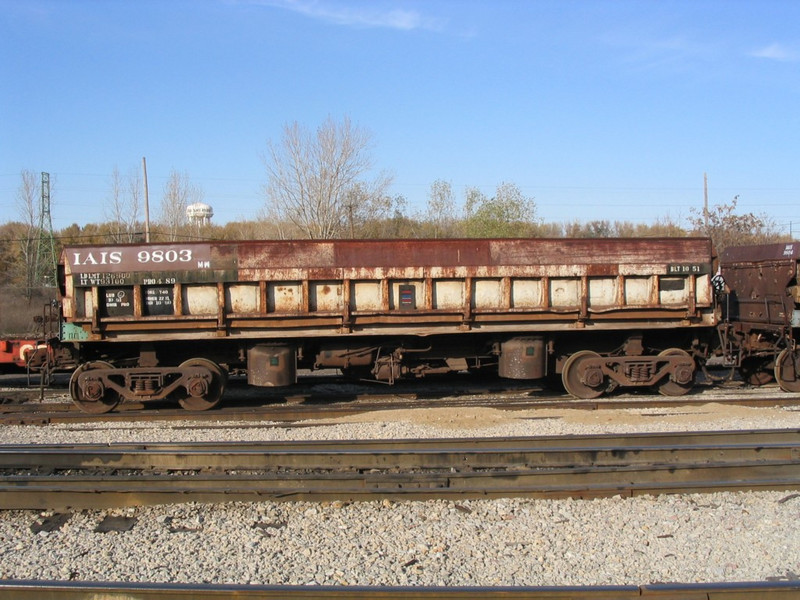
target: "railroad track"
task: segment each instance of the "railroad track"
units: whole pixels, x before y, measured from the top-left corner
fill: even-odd
[[[242,389],[233,389],[227,405],[210,411],[189,412],[168,402],[145,406],[140,403],[122,403],[114,412],[92,415],[81,412],[70,402],[40,402],[30,397],[30,390],[13,390],[4,392],[7,397],[14,396],[16,401],[0,405],[0,425],[44,425],[54,423],[140,422],[159,421],[272,421],[284,424],[312,419],[345,417],[366,412],[422,408],[458,408],[485,407],[514,411],[534,409],[558,409],[599,410],[637,408],[667,408],[701,406],[710,402],[747,407],[800,406],[800,395],[783,394],[776,386],[754,390],[735,386],[727,390],[698,388],[697,392],[676,399],[658,395],[627,394],[592,400],[579,400],[563,395],[531,388],[491,389],[472,386],[465,389],[458,387],[436,386],[419,391],[396,389],[353,393],[337,389],[320,391],[305,388],[287,393],[264,392],[256,397]]]
[[[559,498],[746,490],[800,490],[800,430],[791,429],[720,432],[506,438],[326,442],[67,445],[0,445],[0,507],[26,509],[98,508],[193,501],[210,502],[277,500],[372,500],[380,498],[403,499],[522,497]]]
[[[223,599],[300,600],[318,600],[322,598],[344,598],[360,600],[463,600],[477,598],[489,600],[596,600],[740,600],[744,598],[757,598],[761,600],[788,600],[800,597],[800,582],[768,582],[705,584],[658,584],[639,586],[536,587],[408,588],[381,588],[313,586],[199,585],[132,583],[56,582],[0,581],[0,600],[49,600],[129,599],[146,600],[175,600],[203,598]]]

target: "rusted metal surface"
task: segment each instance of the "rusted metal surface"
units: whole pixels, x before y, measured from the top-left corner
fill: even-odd
[[[482,331],[519,329],[552,330],[570,327],[626,328],[641,325],[640,319],[647,318],[651,327],[713,325],[711,277],[712,249],[708,239],[656,239],[406,240],[380,241],[262,241],[120,246],[71,247],[64,250],[66,295],[62,301],[67,322],[79,324],[87,339],[136,339],[151,332],[172,339],[195,337],[199,328],[230,337],[280,337],[289,332],[298,337],[352,333],[452,333],[479,327]],[[195,328],[183,333],[177,323],[192,321]]]
[[[572,354],[562,367],[562,380],[566,391],[578,398],[589,399],[598,397],[610,388],[618,386],[657,386],[659,393],[668,396],[678,396],[688,393],[693,386],[695,374],[695,361],[686,351],[673,347],[654,356],[635,354],[628,356],[602,356],[594,352],[586,350]]]
[[[723,356],[727,363],[739,366],[744,380],[757,385],[775,378],[783,390],[795,393],[800,391],[800,353],[796,347],[796,331],[800,324],[800,287],[797,280],[797,266],[800,259],[800,242],[728,248],[721,255],[719,284],[722,294],[722,323],[719,328]]]
[[[295,383],[297,378],[296,371],[296,353],[292,347],[259,344],[248,349],[248,384],[265,387],[284,386]]]
[[[191,410],[207,410],[216,406],[222,397],[227,379],[227,373],[215,363],[204,358],[192,358],[175,367],[160,367],[144,364],[147,358],[143,355],[140,359],[140,368],[116,368],[106,361],[91,361],[82,364],[74,371],[69,382],[70,394],[75,404],[85,412],[99,414],[113,410],[122,400],[136,402],[160,400],[169,397],[176,399],[185,408]]]
[[[498,367],[499,376],[514,379],[538,379],[545,376],[547,369],[547,355],[543,338],[539,337],[531,337],[527,338],[515,338],[502,344]]]
[[[216,397],[204,393],[202,381],[191,372],[146,369],[205,359],[222,380],[226,371],[247,370],[250,384],[265,386],[292,384],[298,368],[339,368],[353,375],[391,383],[402,377],[417,377],[462,370],[498,369],[504,377],[532,379],[560,372],[570,354],[583,349],[579,346],[562,348],[565,332],[616,332],[587,345],[606,359],[604,370],[587,363],[564,377],[574,394],[587,399],[618,385],[659,385],[664,394],[684,393],[692,385],[694,350],[702,344],[679,332],[696,328],[710,331],[718,317],[711,280],[713,256],[711,241],[699,238],[658,239],[551,239],[268,241],[69,247],[64,250],[62,341],[81,344],[76,353],[85,363],[112,360],[115,371],[106,377],[103,364],[71,386],[74,401],[86,409],[110,406],[115,399],[106,393],[117,379],[126,381],[114,390],[124,400],[138,400],[144,396],[132,383],[146,380],[149,399],[178,394],[186,407],[216,403]],[[632,338],[642,342],[641,330],[667,332],[634,352]],[[127,355],[119,355],[120,342],[128,342]],[[351,360],[351,348],[358,349],[359,358]]]
[[[800,243],[789,243],[729,248],[722,252],[720,263],[722,276],[731,296],[727,316],[731,320],[754,324],[774,325],[781,327],[791,327],[796,304],[800,296],[797,285],[797,264],[800,259]]]

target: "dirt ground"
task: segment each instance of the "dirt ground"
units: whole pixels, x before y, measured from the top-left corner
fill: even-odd
[[[593,410],[561,409],[541,409],[510,411],[491,408],[441,408],[394,410],[367,413],[338,419],[320,420],[319,424],[390,422],[405,422],[410,424],[456,430],[467,430],[509,426],[521,422],[557,420],[566,425],[589,426],[596,427],[606,424],[636,428],[650,424],[657,420],[662,425],[683,425],[717,421],[721,419],[746,421],[756,419],[760,421],[774,419],[777,427],[784,427],[788,411],[780,408],[754,408],[710,403],[699,406],[678,406],[674,408]],[[800,423],[800,411],[795,415]]]

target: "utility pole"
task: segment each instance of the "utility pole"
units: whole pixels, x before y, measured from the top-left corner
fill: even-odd
[[[36,255],[35,274],[35,283],[41,286],[51,286],[55,285],[57,267],[54,237],[50,207],[50,178],[49,173],[41,172],[41,197],[39,227],[39,232]]]
[[[707,179],[707,175],[704,171],[704,208],[703,212],[704,218],[704,228],[707,235],[708,232],[708,220],[709,216],[708,207],[708,194]]]

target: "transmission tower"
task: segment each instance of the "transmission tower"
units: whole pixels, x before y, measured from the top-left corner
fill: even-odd
[[[56,279],[56,259],[55,244],[50,207],[50,178],[49,173],[41,172],[41,200],[39,226],[39,233],[36,256],[36,284],[42,286],[54,286]]]

